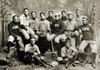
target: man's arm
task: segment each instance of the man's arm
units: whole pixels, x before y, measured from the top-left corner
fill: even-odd
[[[90,29],[92,33],[93,37],[94,42],[95,40],[95,33],[94,28],[90,23]]]
[[[73,51],[72,55],[73,57],[77,55],[78,55],[79,52],[78,51],[76,48],[71,47],[72,51]]]
[[[66,52],[64,46],[62,49],[61,47],[61,56],[64,58],[68,57],[66,56]]]
[[[16,33],[15,35],[12,31],[12,24],[10,23],[9,22],[8,27],[9,34],[15,37],[16,37]]]
[[[37,45],[35,45],[37,50],[37,54],[40,55],[41,53]]]
[[[50,27],[50,23],[47,19],[46,23],[47,25],[47,30],[49,34],[51,29]]]
[[[23,25],[24,24],[23,19],[23,17],[21,15],[19,18],[20,21],[20,25]]]

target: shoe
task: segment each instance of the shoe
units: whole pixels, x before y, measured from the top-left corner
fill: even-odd
[[[74,63],[71,65],[74,67],[76,67],[76,64]]]
[[[67,69],[69,66],[69,64],[67,62],[65,66]]]
[[[96,68],[96,64],[93,63],[92,66],[94,68]]]

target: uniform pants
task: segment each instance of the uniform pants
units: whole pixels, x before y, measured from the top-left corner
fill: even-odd
[[[90,44],[91,52],[93,53],[97,53],[97,47],[95,43],[93,43],[92,39],[91,41],[85,40],[83,40],[80,45],[79,50],[80,52],[84,53],[84,49],[86,48],[88,44]]]

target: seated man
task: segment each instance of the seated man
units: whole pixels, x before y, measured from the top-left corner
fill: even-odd
[[[7,45],[10,49],[10,53],[6,56],[9,58],[11,58],[13,55],[16,49],[14,48],[16,48],[14,42],[17,42],[19,46],[19,50],[22,51],[24,51],[24,45],[22,39],[20,35],[20,33],[19,29],[20,29],[18,17],[19,16],[15,15],[13,17],[13,21],[11,21],[8,25],[9,36]]]
[[[94,30],[91,24],[88,24],[88,18],[89,17],[85,16],[82,18],[83,24],[84,25],[80,26],[80,30],[79,30],[81,34],[82,32],[83,38],[82,36],[82,41],[79,48],[80,54],[81,56],[85,57],[84,50],[87,46],[88,48],[88,44],[90,46],[92,54],[92,67],[95,68],[96,68],[95,62],[97,51],[97,47],[95,41],[95,36],[94,38],[95,34],[94,36]]]
[[[55,21],[52,23],[51,28],[51,34],[52,32],[51,36],[51,40],[54,40],[55,45],[56,47],[55,46],[55,51],[57,51],[59,57],[60,55],[61,57],[60,50],[61,52],[60,41],[65,35],[62,33],[64,32],[64,28],[63,23],[60,18],[60,14],[58,13],[56,13],[55,16]]]
[[[76,50],[73,46],[72,48],[71,45],[69,41],[69,39],[65,44],[65,46],[61,48],[61,57],[60,61],[58,57],[58,61],[61,63],[65,63],[66,64],[66,68],[68,68],[69,64],[71,64],[75,66],[74,62],[76,58],[76,57],[78,54],[77,48]]]
[[[45,15],[44,11],[43,13],[42,11],[40,14],[40,20],[38,29],[39,31],[38,35],[39,37],[38,41],[36,41],[37,46],[38,45],[41,52],[41,54],[45,54],[46,50],[47,52],[50,46],[50,42],[49,38],[50,34],[50,24],[48,20],[46,20]]]
[[[31,38],[33,39],[30,39],[30,43],[28,44],[26,44],[25,49],[25,58],[24,56],[25,60],[25,63],[31,64],[32,62],[41,64],[46,67],[46,65],[42,60],[40,51],[38,47],[35,43],[35,39]]]

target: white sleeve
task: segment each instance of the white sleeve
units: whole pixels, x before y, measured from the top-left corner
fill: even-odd
[[[37,45],[36,44],[37,54],[41,54],[39,49]]]
[[[50,30],[50,23],[51,22],[47,21],[47,29]]]
[[[25,52],[29,51],[29,46],[28,43],[25,47]]]
[[[21,26],[22,25],[25,23],[23,23],[23,19],[21,15],[19,18]]]
[[[64,47],[62,48],[61,49],[61,55],[62,57],[66,56],[66,52]]]

